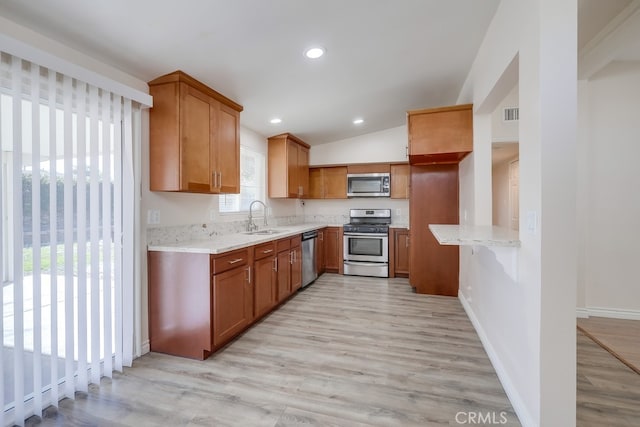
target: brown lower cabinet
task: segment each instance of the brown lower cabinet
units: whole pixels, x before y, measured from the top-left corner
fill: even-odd
[[[301,242],[300,236],[295,236],[297,237],[282,239],[276,242],[277,250],[276,274],[277,276],[277,302],[279,303],[283,301],[301,287],[302,277],[302,265]]]
[[[324,235],[325,272],[334,273],[342,273],[343,269],[343,244],[342,227],[326,227]]]
[[[274,242],[270,242],[266,245],[261,245],[254,247],[254,316],[257,318],[261,317],[273,309],[277,303],[277,287],[276,255]]]
[[[410,175],[410,222],[409,233],[410,239],[409,252],[410,258],[409,281],[418,293],[452,296],[458,296],[459,276],[459,246],[441,246],[437,241],[428,228],[429,224],[459,224],[458,177],[458,164],[433,164],[431,165],[412,165]]]
[[[230,340],[250,324],[253,318],[253,290],[251,286],[251,266],[244,266],[213,275],[212,279],[213,307],[213,344],[214,348],[218,347]]]
[[[149,251],[148,256],[150,347],[152,351],[203,360],[230,341],[258,319],[271,311],[301,288],[302,268],[301,235],[290,237],[216,255],[193,253]]]
[[[391,231],[390,256],[392,259],[393,268],[390,268],[390,277],[409,277],[409,245],[410,241],[409,234],[409,230],[405,228],[393,228]]]
[[[325,272],[325,241],[324,241],[326,233],[326,228],[318,229],[318,235],[315,241],[316,267],[317,272],[318,276]]]
[[[202,360],[250,324],[253,320],[253,295],[249,249],[246,248],[218,255],[191,253],[149,251],[148,256],[150,349],[154,351]]]
[[[291,278],[291,293],[292,293],[300,289],[302,285],[302,260],[301,237],[299,236],[292,239],[291,245],[292,247],[291,251],[293,259],[290,264]]]

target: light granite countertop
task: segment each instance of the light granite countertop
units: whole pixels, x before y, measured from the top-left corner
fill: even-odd
[[[301,233],[326,227],[328,224],[314,223],[299,224],[271,227],[266,228],[277,231],[277,233],[265,235],[255,234],[237,233],[215,236],[210,239],[204,240],[198,240],[164,244],[152,245],[147,246],[149,251],[198,253],[218,254],[270,241],[293,236]]]
[[[434,224],[429,224],[429,229],[441,245],[457,245],[462,246],[466,245],[485,246],[516,247],[520,246],[519,234],[515,231],[505,228],[492,226],[454,225]]]

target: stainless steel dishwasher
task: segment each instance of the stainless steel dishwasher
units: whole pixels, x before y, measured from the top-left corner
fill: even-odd
[[[317,231],[315,230],[303,233],[301,238],[302,242],[302,286],[303,288],[309,285],[317,278],[317,274],[315,246],[317,237]]]

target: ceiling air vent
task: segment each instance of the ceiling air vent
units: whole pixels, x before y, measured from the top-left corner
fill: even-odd
[[[519,119],[519,108],[517,107],[505,107],[503,110],[503,121],[506,122],[518,121]]]

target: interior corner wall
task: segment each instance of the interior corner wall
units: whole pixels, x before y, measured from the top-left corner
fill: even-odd
[[[493,225],[505,228],[510,228],[509,205],[509,180],[510,164],[513,159],[509,159],[496,164],[492,168],[492,198],[493,204],[492,209]]]
[[[519,107],[519,88],[517,84],[495,110],[492,115],[491,134],[492,142],[517,142],[519,138],[519,121],[514,121],[508,122],[503,120],[503,108]]]
[[[578,317],[587,317],[586,308],[586,291],[588,278],[586,273],[587,265],[587,237],[589,233],[588,224],[589,211],[588,208],[588,198],[590,177],[588,161],[589,140],[590,136],[589,125],[588,102],[588,80],[580,80],[578,83],[578,127],[577,150],[577,178],[576,201],[577,210],[576,225],[578,234],[577,271],[577,284],[576,305]]]
[[[614,62],[590,78],[587,84],[588,168],[586,235],[586,249],[583,279],[586,283],[585,296],[586,309],[604,310],[604,314],[622,311],[640,318],[640,287],[638,283],[637,263],[640,258],[640,248],[637,243],[637,236],[640,229],[640,193],[636,187],[640,180],[640,169],[637,164],[640,154],[640,63]]]
[[[351,138],[336,141],[313,145],[310,151],[310,165],[348,164],[361,163],[372,163],[407,162],[407,147],[408,143],[407,126],[403,125],[398,127],[391,128]]]
[[[514,59],[518,60],[520,117],[519,128],[520,158],[520,177],[521,247],[517,249],[502,248],[515,257],[518,266],[516,278],[499,262],[504,251],[493,248],[461,248],[460,298],[475,327],[522,424],[526,426],[551,425],[575,426],[575,250],[575,205],[570,198],[561,200],[562,193],[575,194],[575,154],[576,70],[577,0],[501,1],[464,86],[464,93],[472,93],[474,108],[474,164],[461,166],[461,187],[461,206],[474,206],[475,225],[482,225],[491,220],[490,153],[491,128],[487,139],[485,126],[475,127],[476,119],[495,109],[499,100],[494,88],[505,85],[501,79]],[[527,232],[527,213],[531,217],[532,229]],[[565,251],[565,256],[558,257],[557,251]],[[562,34],[562,43],[557,43],[558,34]],[[563,263],[553,257],[568,261]]]

